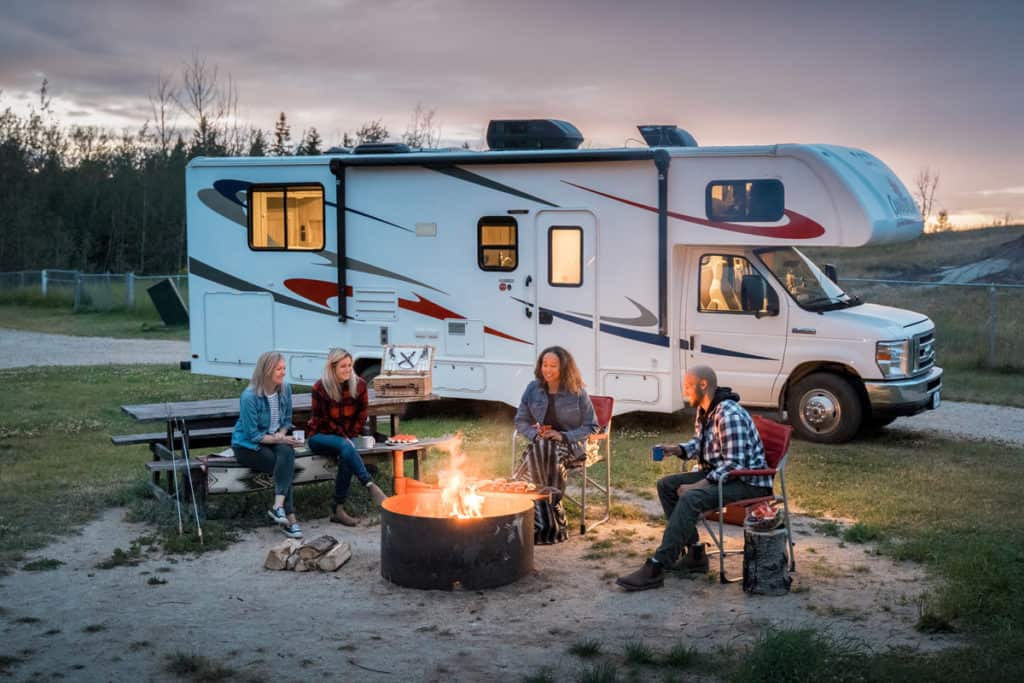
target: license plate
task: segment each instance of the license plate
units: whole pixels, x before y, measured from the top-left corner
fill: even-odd
[[[940,405],[941,402],[940,391],[936,391],[932,396],[931,405],[931,409],[937,409]]]

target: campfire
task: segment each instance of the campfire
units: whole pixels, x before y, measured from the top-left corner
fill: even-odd
[[[405,491],[384,501],[381,522],[381,570],[384,578],[397,584],[417,588],[449,590],[460,587],[471,589],[491,588],[513,582],[531,571],[533,566],[533,485],[499,479],[479,480],[466,476],[467,458],[462,450],[460,437],[451,449],[446,468],[440,472],[437,487],[407,479]]]

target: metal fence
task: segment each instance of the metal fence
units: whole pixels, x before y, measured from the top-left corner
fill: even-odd
[[[970,283],[951,283],[859,278],[840,278],[840,283],[848,293],[859,296],[866,302],[913,310],[929,316],[936,324],[936,345],[939,363],[965,367],[982,367],[1024,370],[1024,284]]]
[[[156,311],[145,291],[149,286],[166,279],[171,279],[181,293],[183,300],[187,300],[188,275],[156,275],[140,276],[133,273],[114,273],[92,274],[72,270],[44,269],[45,270],[5,272],[0,273],[0,299],[60,307],[67,306],[77,312],[90,311],[126,311],[140,313]]]

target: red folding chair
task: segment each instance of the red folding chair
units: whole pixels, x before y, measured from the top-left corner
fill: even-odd
[[[581,512],[580,533],[584,534],[609,520],[611,507],[611,424],[614,402],[612,397],[591,395],[590,397],[595,413],[595,417],[599,427],[599,432],[588,437],[589,442],[598,444],[596,454],[588,456],[586,462],[579,467],[569,469],[567,473],[570,480],[578,474],[580,478],[581,495],[579,502],[567,493],[563,496],[578,506]],[[588,525],[586,516],[587,506],[587,491],[589,485],[605,495],[605,513],[604,517]],[[604,462],[604,485],[589,475],[590,468]],[[512,470],[514,471],[519,462],[517,447],[517,432],[513,428],[512,437]],[[604,455],[601,454],[600,442],[604,443]]]
[[[733,524],[735,517],[728,514],[727,509],[740,510],[742,514],[739,519],[745,518],[748,509],[760,503],[771,503],[782,502],[785,514],[784,527],[787,537],[789,552],[789,571],[795,571],[795,561],[784,473],[792,432],[792,427],[755,415],[753,420],[764,446],[767,469],[740,469],[731,471],[718,482],[719,503],[718,508],[705,513],[702,518],[703,525],[712,539],[717,549],[710,554],[718,553],[720,561],[720,583],[740,581],[741,578],[727,579],[723,561],[726,554],[737,554],[743,551],[724,551],[724,524],[728,521]],[[723,502],[723,495],[722,491],[724,482],[737,476],[768,475],[773,476],[773,495],[730,502],[727,507]],[[778,478],[781,495],[775,492],[774,478]],[[711,525],[710,521],[717,521],[717,535]]]

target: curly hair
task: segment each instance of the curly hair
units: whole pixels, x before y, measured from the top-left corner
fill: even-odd
[[[561,346],[551,346],[542,351],[537,358],[534,375],[537,380],[544,382],[542,371],[543,358],[549,353],[555,355],[559,362],[559,390],[575,394],[581,393],[585,385],[580,372],[571,354]]]

